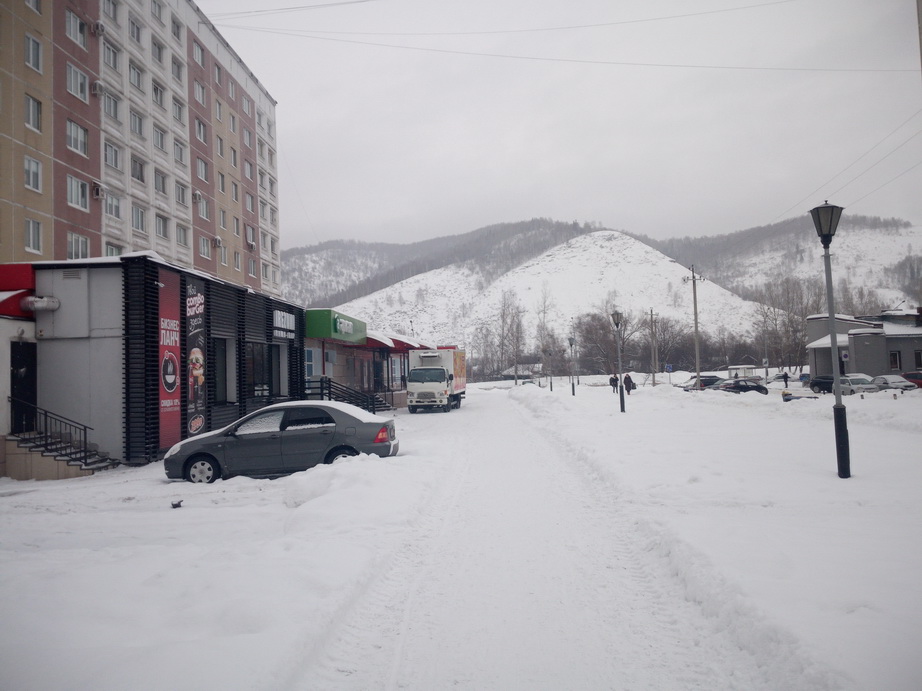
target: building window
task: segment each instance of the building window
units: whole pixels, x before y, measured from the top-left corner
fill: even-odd
[[[84,156],[88,156],[88,129],[81,126],[71,120],[67,120],[66,129],[66,146],[70,149],[79,153]]]
[[[153,138],[153,143],[156,148],[162,151],[166,152],[166,131],[158,126],[154,124],[152,128]]]
[[[173,77],[175,80],[181,83],[183,81],[184,67],[183,63],[181,62],[174,56],[171,61],[171,69]]]
[[[42,71],[42,46],[39,40],[27,34],[26,33],[24,46],[25,50],[25,64],[41,74]]]
[[[197,102],[205,106],[206,93],[204,85],[197,81],[196,81],[194,85],[194,96]]]
[[[27,127],[40,132],[42,127],[42,102],[27,94],[25,94],[25,123]]]
[[[38,192],[42,192],[42,163],[39,161],[28,156],[24,156],[25,188]]]
[[[120,50],[108,41],[103,41],[103,58],[104,64],[116,71],[120,71]]]
[[[215,103],[215,119],[221,122],[222,118],[222,106],[221,102],[216,100]]]
[[[244,170],[245,176],[252,181],[254,177],[253,172],[253,165],[250,161],[245,159],[244,164]]]
[[[243,111],[247,116],[251,115],[251,103],[250,99],[245,96],[242,99],[242,107]]]
[[[123,253],[123,249],[121,246],[117,245],[107,242],[105,248],[106,256],[119,256]]]
[[[131,109],[130,114],[130,129],[132,133],[143,137],[144,133],[144,119],[141,114]]]
[[[118,15],[118,7],[120,3],[116,0],[103,0],[103,10],[104,14],[112,19],[117,21]]]
[[[903,354],[899,351],[890,351],[889,356],[890,371],[902,372],[901,354]]]
[[[143,92],[143,70],[137,65],[132,62],[129,62],[129,80],[130,84],[139,90]]]
[[[174,140],[174,158],[176,162],[180,164],[185,165],[185,145],[178,141]]]
[[[182,38],[182,25],[175,17],[171,17],[171,32],[173,37],[177,40],[181,42]]]
[[[228,85],[228,94],[230,99],[234,101],[236,94],[236,86],[234,82],[230,81]]]
[[[131,39],[137,43],[141,43],[142,37],[142,28],[140,24],[133,18],[129,18],[129,35]]]
[[[245,236],[247,243],[251,245],[255,245],[255,228],[248,224],[245,227]]]
[[[231,113],[230,123],[230,127],[232,132],[235,133],[237,132],[237,120],[236,115],[232,114]]]
[[[197,175],[201,180],[208,181],[208,166],[207,162],[200,158],[196,158],[196,165]]]
[[[68,63],[67,66],[67,91],[83,101],[88,103],[88,79],[85,73]]]
[[[197,42],[193,41],[193,58],[197,64],[204,67],[204,50],[202,46]]]
[[[264,262],[262,264],[262,279],[268,281],[269,279],[269,264],[268,264]]]
[[[41,15],[41,5],[40,0],[25,0],[25,5],[37,13]]]
[[[160,170],[155,169],[154,186],[156,192],[165,195],[167,194],[167,174]]]
[[[204,236],[200,236],[199,241],[199,253],[201,257],[211,259],[211,244],[210,239]]]
[[[205,196],[201,197],[197,203],[199,217],[205,220],[210,220],[210,212],[209,203]]]
[[[133,230],[143,233],[146,233],[146,210],[142,207],[132,204],[132,226]]]
[[[67,239],[67,259],[84,259],[89,257],[89,242],[87,237],[72,232],[68,232]]]
[[[252,194],[246,192],[245,197],[245,207],[247,211],[251,212],[255,212],[255,200]]]
[[[244,136],[244,142],[247,147],[252,148],[252,132],[248,128],[244,128],[243,132]]]
[[[71,206],[87,211],[89,210],[89,186],[87,182],[68,174],[67,179],[67,203]]]
[[[228,266],[228,259],[227,261],[228,254],[227,247],[222,245],[219,249],[220,262],[222,266]]]
[[[172,103],[173,116],[176,121],[180,123],[185,123],[185,107],[183,103],[179,101],[174,97]]]
[[[164,60],[165,52],[165,47],[160,42],[153,38],[152,37],[151,46],[151,53],[152,57],[157,63],[162,65]]]
[[[218,189],[221,193],[225,193],[225,175],[219,172],[217,181],[218,183]]]
[[[131,177],[136,180],[141,182],[145,182],[145,165],[144,161],[132,155],[131,160]]]
[[[214,80],[217,84],[221,84],[223,76],[222,69],[220,65],[215,64],[214,69]]]
[[[196,126],[196,136],[201,142],[206,143],[207,141],[207,128],[204,122],[196,118],[195,122]]]
[[[163,4],[158,0],[151,0],[151,12],[152,16],[162,23],[163,21]]]
[[[239,188],[237,183],[232,181],[231,185],[232,191],[232,198],[234,202],[239,201]]]
[[[161,238],[168,239],[169,237],[169,220],[164,216],[157,214],[155,218],[155,223],[156,235]]]
[[[162,108],[165,108],[165,90],[163,86],[156,81],[152,81],[152,102]]]
[[[227,216],[225,209],[219,209],[219,222],[220,228],[225,229],[227,228],[226,221]]]
[[[114,218],[121,219],[121,199],[114,195],[107,194],[105,200],[105,214]]]
[[[233,227],[235,237],[240,237],[240,220],[236,215],[233,219]]]
[[[256,260],[251,258],[248,261],[248,276],[256,278]]]
[[[121,149],[117,146],[107,141],[104,145],[104,158],[106,165],[116,169],[121,169]]]
[[[26,218],[24,225],[24,246],[27,251],[41,253],[42,249],[42,241],[41,222],[34,219]]]
[[[104,103],[104,111],[106,115],[115,120],[120,121],[119,109],[120,105],[120,100],[108,91],[104,95],[103,99]]]
[[[65,13],[65,21],[66,35],[72,40],[85,49],[87,46],[87,24],[78,17],[78,16],[68,9]]]
[[[237,272],[241,270],[241,255],[239,251],[234,251],[234,268]]]
[[[176,238],[177,244],[185,247],[189,247],[188,234],[188,230],[185,226],[177,225],[176,228]]]
[[[188,188],[184,185],[177,182],[174,188],[175,198],[176,202],[184,206],[188,206],[187,198],[188,192]]]

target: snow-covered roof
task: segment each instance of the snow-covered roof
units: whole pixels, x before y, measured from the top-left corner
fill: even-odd
[[[830,348],[830,339],[829,335],[827,335],[810,343],[806,347],[807,349],[826,348]],[[843,334],[839,333],[837,336],[837,346],[840,348],[847,348],[849,344],[848,341],[848,334]]]

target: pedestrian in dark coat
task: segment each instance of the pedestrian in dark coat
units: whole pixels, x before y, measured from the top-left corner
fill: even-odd
[[[627,391],[628,395],[630,395],[631,390],[635,388],[635,386],[631,377],[629,374],[625,374],[623,379],[624,385],[625,390]]]
[[[617,375],[612,375],[609,380],[609,383],[613,390],[613,392],[617,392],[617,388],[619,383],[619,380]]]
[[[788,385],[789,376],[787,372],[783,372],[782,375],[783,383],[786,388]]]

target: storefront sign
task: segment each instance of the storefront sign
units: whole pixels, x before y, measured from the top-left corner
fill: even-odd
[[[188,432],[191,436],[204,430],[207,399],[206,392],[206,363],[205,359],[206,341],[206,334],[204,326],[205,308],[204,281],[189,277],[187,281],[185,309],[187,340],[187,376]]]
[[[312,309],[305,311],[305,320],[306,336],[310,338],[333,339],[345,342],[364,345],[367,337],[366,324],[362,321],[330,309]]]
[[[290,313],[279,310],[274,310],[273,315],[273,338],[293,339],[295,334],[295,315]]]
[[[160,364],[159,403],[159,448],[167,448],[181,440],[181,405],[180,332],[180,276],[175,272],[159,268],[159,281],[161,286],[159,294],[159,360]]]

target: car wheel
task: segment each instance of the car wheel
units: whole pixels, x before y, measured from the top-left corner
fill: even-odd
[[[340,459],[358,455],[355,450],[347,448],[342,448],[338,449],[334,449],[327,454],[324,460],[324,464],[330,464]]]
[[[413,406],[408,406],[409,413],[413,414],[417,413],[417,407]]]
[[[813,385],[811,388],[812,392],[817,394],[822,392],[819,386],[817,385]]]
[[[209,456],[203,456],[192,457],[185,467],[184,476],[187,481],[195,483],[212,483],[221,476],[221,472],[220,467],[215,459]]]

